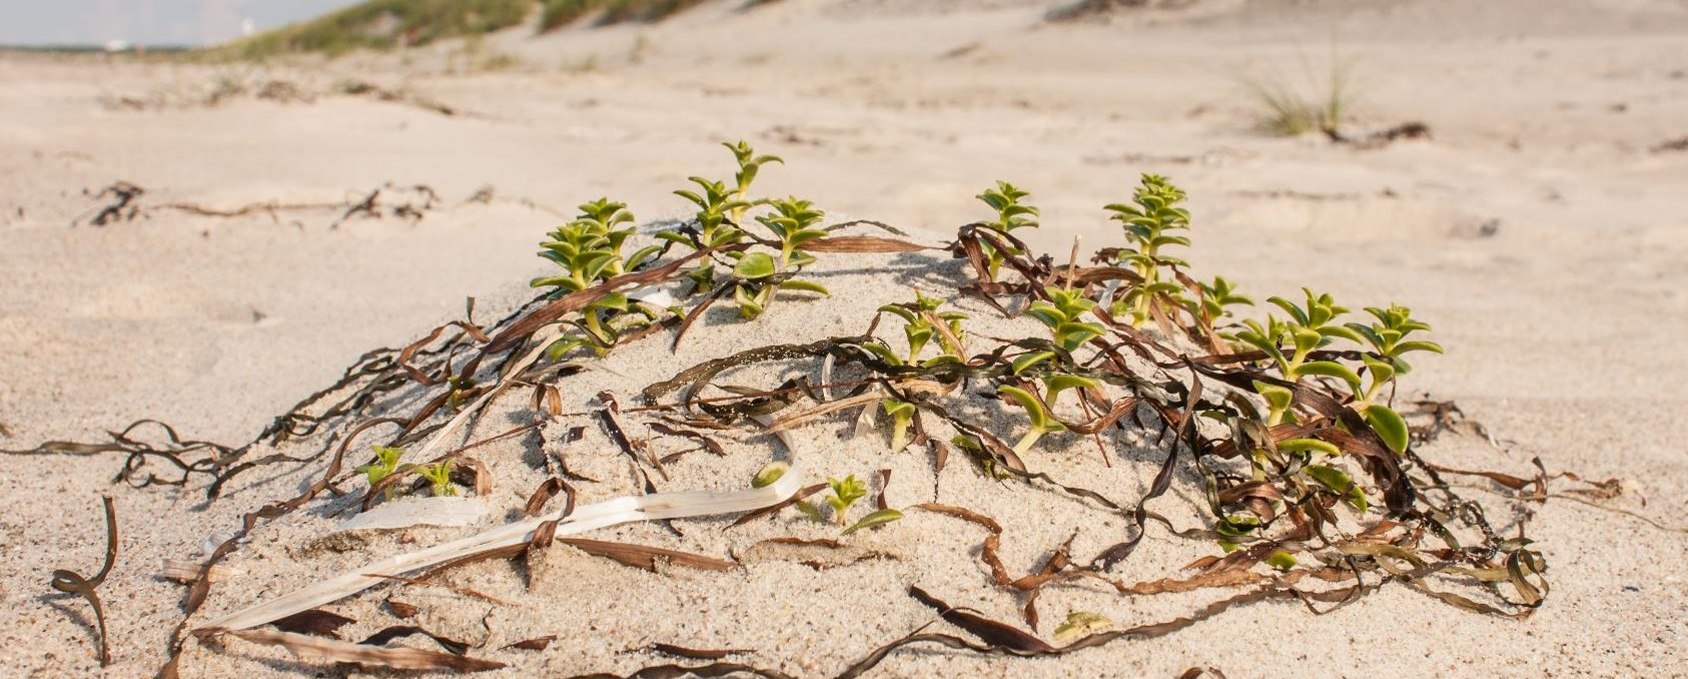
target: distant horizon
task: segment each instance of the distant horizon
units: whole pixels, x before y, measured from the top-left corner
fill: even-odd
[[[23,50],[99,50],[116,41],[131,47],[166,50],[207,46],[243,37],[248,27],[255,32],[266,31],[354,4],[359,0],[61,0],[47,4],[25,0],[0,0],[0,48]]]

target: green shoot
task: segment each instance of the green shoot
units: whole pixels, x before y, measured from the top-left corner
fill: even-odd
[[[1045,393],[1042,401],[1033,393],[1016,386],[1004,385],[998,387],[998,394],[1009,398],[1026,411],[1029,421],[1028,429],[1012,448],[1018,454],[1026,453],[1044,434],[1067,430],[1065,426],[1048,411],[1055,406],[1061,393],[1071,389],[1098,389],[1101,383],[1093,378],[1057,372],[1039,378],[1045,386]]]
[[[895,315],[905,322],[904,330],[909,349],[906,359],[889,351],[876,353],[896,365],[919,364],[930,366],[947,359],[964,360],[964,348],[959,345],[964,334],[960,321],[970,318],[967,313],[952,311],[939,311],[944,302],[941,298],[923,296],[917,288],[915,292],[916,300],[912,303],[889,304],[880,307],[878,311]],[[920,353],[934,338],[938,338],[943,351],[940,357],[921,363]]]
[[[1190,245],[1189,238],[1172,232],[1188,230],[1190,216],[1187,210],[1176,206],[1186,200],[1186,194],[1160,175],[1144,174],[1131,204],[1115,203],[1105,207],[1123,227],[1129,245],[1119,253],[1119,261],[1129,265],[1142,279],[1142,283],[1129,287],[1111,310],[1116,316],[1129,313],[1134,327],[1142,327],[1151,317],[1159,300],[1172,298],[1181,291],[1174,280],[1162,280],[1161,269],[1188,266],[1184,260],[1162,254],[1162,248],[1173,245],[1186,247]]]
[[[829,478],[828,483],[831,495],[824,500],[833,509],[835,520],[840,527],[846,526],[846,512],[853,503],[867,494],[867,487],[852,474],[843,479]]]
[[[454,461],[451,457],[436,464],[417,467],[417,472],[429,482],[432,495],[436,497],[455,496],[457,492],[451,481],[450,477]]]
[[[401,447],[374,446],[373,450],[377,458],[356,468],[356,471],[365,474],[367,483],[372,487],[376,485],[397,471],[400,459],[406,451]]]
[[[783,159],[773,155],[756,155],[754,149],[741,139],[737,144],[723,143],[734,155],[739,168],[735,174],[736,189],[735,202],[741,204],[732,210],[732,218],[735,223],[742,221],[744,210],[752,204],[749,195],[749,190],[762,165],[769,163],[778,163],[783,165]]]
[[[541,243],[541,257],[551,261],[564,269],[564,275],[536,278],[531,283],[532,287],[556,286],[560,293],[580,291],[600,281],[636,268],[661,250],[655,246],[648,246],[623,259],[622,252],[623,243],[635,233],[631,227],[618,229],[617,226],[634,221],[634,217],[624,204],[600,199],[578,206],[582,213],[574,220],[555,230],[546,242]]]
[[[701,177],[693,176],[688,179],[698,185],[702,193],[684,189],[674,191],[675,195],[683,197],[697,205],[699,209],[695,216],[698,227],[697,244],[693,243],[686,234],[675,231],[662,231],[656,237],[691,246],[695,245],[705,248],[720,247],[740,242],[745,233],[736,226],[736,216],[752,204],[736,197],[735,193],[721,182],[707,180]]]
[[[1007,182],[998,181],[996,188],[988,189],[975,197],[997,212],[997,219],[983,224],[1002,234],[1008,234],[1020,228],[1035,228],[1039,226],[1037,219],[1039,212],[1038,208],[1019,202],[1030,194]],[[994,281],[1007,254],[1024,254],[1016,251],[1008,253],[998,252],[994,246],[984,242],[983,246],[985,251],[990,279]]]
[[[893,452],[898,452],[904,449],[908,443],[907,433],[916,410],[914,404],[891,397],[887,397],[881,401],[881,406],[886,415],[892,418],[892,430],[890,447]]]
[[[1215,277],[1212,283],[1197,281],[1198,298],[1192,299],[1181,295],[1180,300],[1208,338],[1215,338],[1215,327],[1222,320],[1232,316],[1229,306],[1251,306],[1255,303],[1248,297],[1237,294],[1235,285],[1223,277]]]

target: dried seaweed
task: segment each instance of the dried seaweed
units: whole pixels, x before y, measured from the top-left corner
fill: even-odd
[[[730,655],[750,653],[751,651],[744,649],[697,649],[671,644],[656,642],[649,647],[652,652],[698,660],[720,660]]]
[[[708,556],[642,545],[576,538],[557,538],[556,542],[570,546],[592,555],[608,558],[625,565],[656,572],[658,560],[699,570],[724,571],[732,570],[741,567],[737,563]]]
[[[285,632],[332,638],[339,638],[337,632],[340,627],[358,622],[354,619],[320,609],[311,609],[277,620],[273,624],[277,629]]]
[[[107,536],[107,543],[102,567],[92,578],[86,578],[71,570],[55,570],[52,574],[51,587],[57,591],[80,596],[88,602],[95,615],[99,640],[99,662],[102,667],[107,666],[110,660],[105,619],[102,605],[96,591],[110,573],[116,559],[119,543],[117,520],[113,500],[107,496],[102,498]]]

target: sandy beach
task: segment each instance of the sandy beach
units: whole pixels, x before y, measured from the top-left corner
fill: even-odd
[[[1002,179],[1030,190],[1043,226],[1014,233],[1063,264],[1076,237],[1085,251],[1124,245],[1102,205],[1129,199],[1141,173],[1166,174],[1190,194],[1192,272],[1237,280],[1256,301],[1313,287],[1354,308],[1399,302],[1430,323],[1447,354],[1416,359],[1398,397],[1457,403],[1468,425],[1417,448],[1446,467],[1532,477],[1537,468],[1619,483],[1616,498],[1518,503],[1476,488],[1467,493],[1510,529],[1522,510],[1553,587],[1541,607],[1523,621],[1470,613],[1398,585],[1317,616],[1293,599],[1239,606],[1165,637],[1128,639],[1056,657],[1020,658],[922,646],[895,651],[866,676],[1175,677],[1194,667],[1232,676],[1687,676],[1688,458],[1677,421],[1688,408],[1688,357],[1676,349],[1688,303],[1688,4],[1666,0],[1553,3],[1208,1],[1116,10],[1104,18],[1051,24],[1046,1],[791,0],[748,9],[711,2],[660,23],[571,28],[535,37],[530,27],[398,52],[227,64],[87,55],[0,53],[0,449],[29,450],[48,440],[101,442],[136,419],[159,419],[187,438],[239,447],[373,349],[405,347],[474,306],[473,323],[490,326],[534,297],[527,281],[554,268],[534,255],[543,236],[600,195],[627,202],[644,232],[693,212],[673,191],[694,175],[729,178],[732,158],[719,143],[743,139],[784,159],[756,179],[760,194],[811,198],[833,224],[860,218],[897,226],[918,244],[939,246],[991,212],[973,196]],[[767,547],[769,538],[837,539],[839,530],[792,511],[728,530],[736,515],[615,526],[580,535],[732,559],[743,566],[721,573],[664,562],[647,572],[561,544],[527,561],[491,560],[452,571],[449,588],[389,583],[330,605],[352,641],[400,623],[468,644],[468,655],[509,665],[485,676],[623,675],[661,663],[701,665],[651,648],[744,649],[728,660],[801,677],[829,677],[939,616],[907,594],[912,585],[992,619],[1023,625],[1023,598],[992,582],[977,525],[926,510],[846,538],[845,563],[818,568]],[[155,676],[180,641],[180,677],[390,676],[415,672],[353,669],[228,637],[204,641],[180,634],[188,586],[159,576],[164,559],[200,560],[257,508],[293,497],[319,478],[352,422],[246,453],[300,458],[246,471],[210,502],[204,473],[182,486],[114,484],[122,454],[7,455],[0,529],[0,676]],[[524,387],[481,416],[473,441],[530,424],[534,429],[473,449],[494,481],[478,526],[333,536],[364,491],[354,473],[373,441],[359,438],[337,483],[295,513],[257,523],[187,629],[375,560],[509,521],[565,457],[584,504],[643,492],[646,483],[594,414],[606,389],[631,408],[644,387],[741,348],[860,334],[878,308],[968,277],[962,261],[935,250],[903,254],[826,254],[810,274],[832,297],[783,300],[748,323],[722,305],[693,326],[677,350],[667,328],[559,382],[558,419],[536,420]],[[1014,577],[1037,571],[1064,540],[1086,562],[1133,531],[1123,512],[1030,483],[996,480],[959,455],[940,471],[925,448],[893,452],[840,415],[791,432],[812,482],[847,474],[876,479],[858,514],[882,492],[888,505],[962,504],[1001,523],[1000,561]],[[1151,432],[1110,434],[1106,455],[1084,436],[1051,435],[1029,465],[1129,506],[1148,490],[1161,462]],[[1429,135],[1363,144],[1264,134],[1249,83],[1282,83],[1315,94],[1335,63],[1347,69],[1353,95],[1343,127],[1355,139],[1417,121]],[[658,456],[680,453],[652,482],[666,490],[735,490],[785,448],[765,437],[724,429],[727,457],[653,430],[637,412],[629,419]],[[1235,593],[1221,588],[1138,597],[1085,581],[1050,586],[1038,599],[1043,639],[1071,611],[1100,612],[1122,626],[1168,621]],[[106,551],[100,495],[112,496],[121,530],[118,558],[100,590],[112,659],[102,671],[89,605],[48,587],[55,568],[93,574]],[[1130,584],[1174,577],[1219,547],[1151,525],[1138,551],[1107,574]],[[1173,491],[1148,505],[1181,528],[1207,527],[1200,475],[1181,468]],[[1040,334],[1042,327],[958,293],[946,296],[993,337]],[[752,367],[720,382],[768,388],[819,364]],[[435,392],[409,384],[370,415],[406,417]],[[145,469],[166,479],[180,475],[156,458]],[[553,635],[543,651],[509,647]]]

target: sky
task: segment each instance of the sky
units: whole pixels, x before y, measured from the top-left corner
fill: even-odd
[[[205,45],[240,37],[244,21],[250,19],[257,31],[273,28],[356,3],[356,0],[0,0],[0,45],[99,45],[115,39],[138,45]]]

